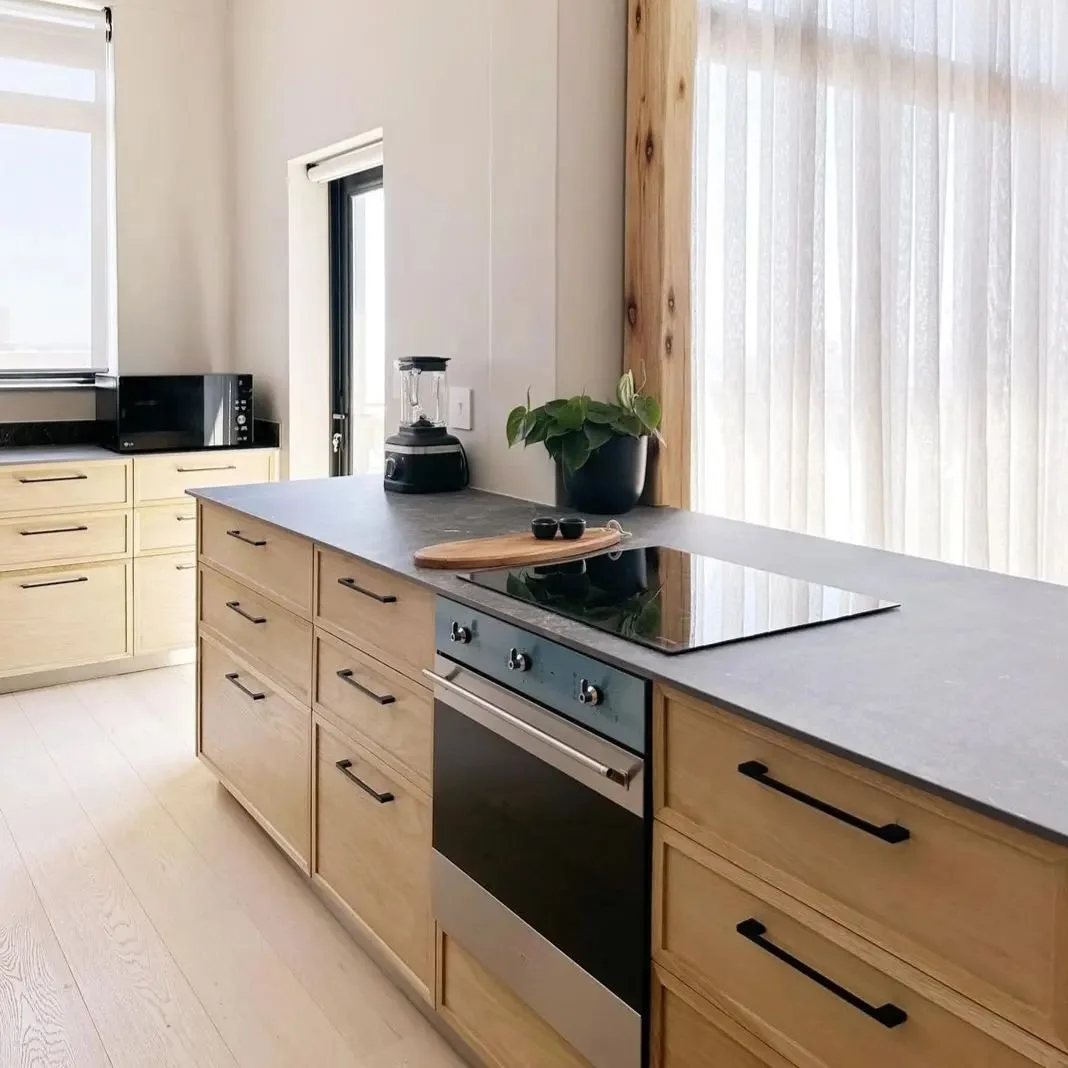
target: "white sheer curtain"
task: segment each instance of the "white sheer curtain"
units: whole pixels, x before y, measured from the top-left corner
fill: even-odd
[[[694,144],[694,503],[700,510],[951,561],[1068,583],[1068,1],[1052,0],[701,0]]]

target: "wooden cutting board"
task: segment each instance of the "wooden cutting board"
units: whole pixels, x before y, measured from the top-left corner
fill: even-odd
[[[417,565],[426,568],[466,570],[545,564],[609,549],[620,541],[621,535],[619,531],[605,527],[588,528],[580,539],[566,540],[559,536],[552,540],[537,540],[530,531],[489,537],[441,543],[418,550],[413,556]]]

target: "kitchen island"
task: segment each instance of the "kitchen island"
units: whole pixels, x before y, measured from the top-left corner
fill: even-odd
[[[386,496],[375,478],[355,478],[200,490],[200,753],[367,943],[489,1063],[585,1064],[491,981],[435,928],[424,872],[432,806],[432,702],[421,672],[433,662],[435,593],[653,681],[653,1064],[842,1065],[1068,1064],[1068,659],[1068,589],[688,513],[639,509],[625,518],[633,546],[662,544],[901,602],[900,610],[670,658],[439,572],[416,569],[411,553],[430,543],[522,529],[545,507],[476,491],[425,497]],[[397,798],[401,831],[365,823],[317,772],[352,739]],[[223,767],[204,750],[241,742],[252,726],[204,720],[205,694],[226,709],[215,680],[243,672],[253,679],[251,704],[270,706],[273,727],[265,748]],[[322,688],[321,664],[349,663],[390,685],[395,715],[361,720]],[[396,845],[394,887],[361,884],[359,855]],[[507,1052],[523,1041],[554,1053],[522,1062]],[[783,954],[834,981],[837,993],[783,962]],[[758,925],[718,930],[708,916],[735,914]],[[342,578],[373,595],[344,601]],[[906,1023],[877,1012],[906,1004]],[[478,1032],[492,1005],[493,1035]]]

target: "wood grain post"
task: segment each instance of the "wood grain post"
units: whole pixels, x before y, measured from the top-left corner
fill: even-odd
[[[646,391],[660,398],[663,409],[663,442],[655,452],[647,495],[652,503],[688,508],[690,499],[691,421],[690,405],[691,275],[690,256],[693,90],[696,41],[696,0],[629,0],[626,181],[625,326],[624,362],[640,384],[644,374]]]

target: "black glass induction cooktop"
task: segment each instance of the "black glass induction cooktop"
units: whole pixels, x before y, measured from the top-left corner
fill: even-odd
[[[602,553],[567,562],[519,568],[476,571],[461,578],[667,654],[673,654],[856,617],[899,607],[896,602],[666,547],[657,546]]]

